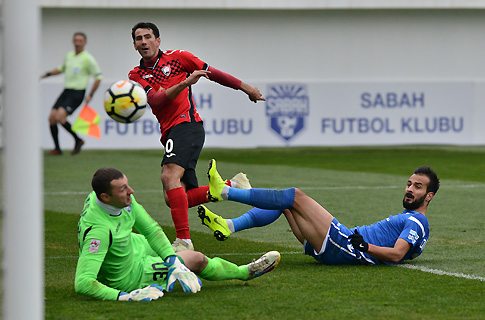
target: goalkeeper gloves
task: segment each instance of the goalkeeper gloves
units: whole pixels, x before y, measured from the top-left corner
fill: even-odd
[[[154,284],[141,289],[134,290],[129,293],[125,292],[120,292],[118,297],[118,301],[149,301],[156,300],[164,295],[163,291],[163,287],[157,284]]]
[[[355,233],[349,236],[350,241],[355,250],[357,250],[363,252],[367,252],[369,248],[369,244],[366,242],[364,240],[362,235],[358,233],[357,229],[355,229]]]
[[[184,265],[183,265],[175,255],[170,255],[172,256],[167,257],[164,263],[169,269],[167,277],[167,282],[166,289],[168,292],[172,292],[176,280],[178,280],[182,287],[185,293],[190,293],[188,292],[196,293],[201,290],[202,283],[200,279],[191,271]]]

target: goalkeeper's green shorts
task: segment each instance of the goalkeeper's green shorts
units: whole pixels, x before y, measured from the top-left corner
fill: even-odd
[[[136,286],[136,288],[142,288],[156,283],[162,285],[165,289],[167,278],[168,268],[164,264],[164,262],[160,256],[151,248],[146,239],[143,235],[133,233],[132,235],[133,245],[136,249],[136,257],[143,260],[143,271],[140,277],[140,281]]]
[[[167,279],[168,269],[164,264],[163,260],[159,257],[148,256],[145,261],[143,268],[143,273],[141,278],[140,287],[142,288],[156,283],[162,285],[165,289]]]

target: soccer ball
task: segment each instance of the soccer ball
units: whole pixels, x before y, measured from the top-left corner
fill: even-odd
[[[106,90],[104,97],[104,106],[108,115],[114,120],[121,123],[131,123],[139,119],[145,112],[147,104],[147,96],[142,86],[136,82],[129,80],[120,80],[111,85],[108,90]]]

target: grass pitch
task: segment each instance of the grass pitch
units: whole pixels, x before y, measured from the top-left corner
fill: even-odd
[[[218,242],[200,222],[195,208],[189,209],[191,232],[196,249],[211,257],[218,256],[239,264],[246,264],[270,249],[282,252],[281,264],[272,272],[262,277],[246,282],[236,280],[220,282],[203,281],[202,291],[197,294],[186,294],[178,287],[157,301],[146,303],[125,303],[94,300],[74,293],[73,285],[77,256],[77,222],[85,197],[89,193],[92,174],[101,166],[113,166],[125,172],[138,200],[161,225],[172,241],[175,236],[169,210],[163,202],[160,179],[160,163],[163,151],[111,151],[87,150],[76,156],[44,157],[45,211],[45,295],[46,319],[322,319],[366,318],[389,319],[480,319],[484,316],[485,240],[484,232],[485,152],[484,147],[407,146],[403,147],[313,148],[261,148],[244,150],[205,149],[200,157],[198,170],[199,182],[205,185],[207,163],[210,158],[218,159],[218,169],[223,177],[229,178],[239,171],[246,172],[253,186],[279,188],[297,186],[319,202],[343,223],[350,227],[374,222],[402,211],[401,203],[406,181],[414,168],[423,164],[430,164],[438,173],[442,186],[426,213],[430,223],[430,239],[423,254],[403,267],[383,266],[324,266],[301,253],[301,247],[291,233],[283,216],[270,226],[245,231],[232,235],[226,242]],[[207,205],[215,212],[229,218],[238,216],[248,210],[248,206],[230,202]]]

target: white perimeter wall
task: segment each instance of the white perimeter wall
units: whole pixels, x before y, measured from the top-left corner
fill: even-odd
[[[302,85],[309,100],[310,111],[307,115],[297,114],[305,122],[296,139],[282,139],[281,134],[270,128],[270,117],[265,111],[265,103],[255,105],[246,102],[242,93],[234,92],[230,89],[221,90],[205,81],[197,84],[194,90],[203,99],[212,99],[211,105],[202,105],[199,109],[207,125],[220,126],[229,119],[266,128],[254,128],[251,134],[240,132],[221,132],[217,137],[209,127],[206,146],[246,147],[266,145],[327,145],[433,143],[444,144],[485,144],[485,130],[482,124],[485,119],[485,58],[485,10],[477,9],[428,9],[301,10],[153,9],[71,9],[43,8],[42,13],[42,70],[49,70],[58,65],[72,47],[71,38],[74,31],[84,31],[88,36],[87,49],[97,58],[105,78],[91,105],[102,113],[102,93],[108,84],[126,77],[128,71],[138,63],[139,57],[132,44],[131,27],[139,21],[153,21],[161,30],[162,49],[183,49],[192,52],[213,66],[259,86],[266,97],[275,84]],[[339,121],[359,112],[369,121],[381,116],[383,124],[387,117],[396,122],[393,134],[383,138],[384,132],[346,132],[332,135],[328,128],[323,133],[320,117],[332,117]],[[122,133],[104,127],[107,119],[104,114],[101,129],[105,135],[99,140],[89,138],[85,148],[159,147],[158,134]],[[427,126],[428,134],[401,132],[403,117],[419,116],[425,110],[427,119],[418,119],[417,130],[441,117],[464,121],[465,128],[460,132],[442,133]],[[362,94],[368,92],[373,99],[391,92],[401,98],[405,95],[424,94],[426,102],[423,106],[400,105],[398,113],[391,114],[396,107],[389,104],[378,105],[367,113],[362,106]],[[47,122],[49,110],[62,89],[62,75],[42,80],[42,106],[45,110],[43,148],[52,148]],[[61,147],[72,149],[72,139],[61,130]]]

